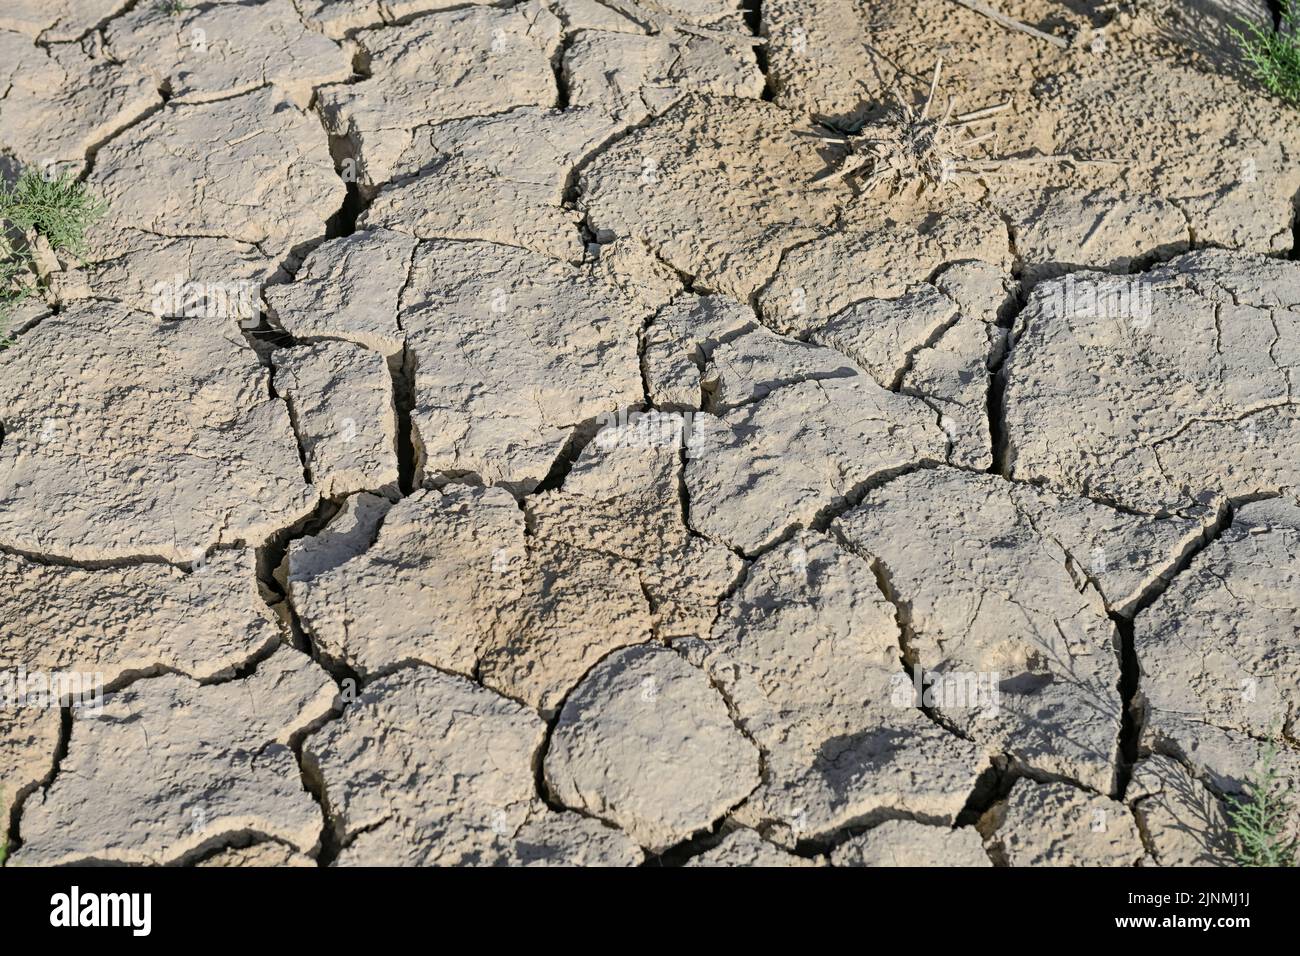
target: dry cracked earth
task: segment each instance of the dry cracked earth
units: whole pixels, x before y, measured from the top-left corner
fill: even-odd
[[[998,9],[1056,40],[1012,29],[947,0],[611,0],[252,0],[166,4],[145,0],[6,0],[0,8],[0,171],[67,169],[109,203],[83,257],[43,257],[43,297],[20,310],[0,360],[0,661],[9,695],[0,715],[0,806],[13,865],[681,864],[696,865],[1163,865],[1231,863],[1227,808],[1270,745],[1286,778],[1300,780],[1296,703],[1300,655],[1300,268],[1294,257],[1300,122],[1250,80],[1225,30],[1234,16],[1269,20],[1264,0],[1140,0],[1136,5],[1000,0]],[[880,122],[895,93],[919,105],[942,59],[937,101],[966,111],[1003,103],[967,167],[928,189],[873,187],[836,175],[836,135]]]

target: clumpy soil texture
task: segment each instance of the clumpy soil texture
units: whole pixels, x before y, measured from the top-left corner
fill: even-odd
[[[1116,866],[1231,863],[1230,808],[1269,751],[1282,778],[1300,783],[1300,264],[1294,259],[1300,116],[1254,84],[1226,30],[1236,17],[1271,22],[1263,0],[1152,0],[1110,5],[1002,0],[999,11],[1061,41],[1013,29],[943,0],[570,0],[453,4],[435,0],[258,0],[181,5],[117,0],[9,0],[0,13],[0,173],[63,171],[109,204],[77,256],[31,240],[32,296],[10,310],[0,372],[0,815],[13,863],[268,865]],[[896,146],[902,100],[919,123],[958,118],[957,150],[933,156],[922,124],[917,176],[837,175],[847,151]]]

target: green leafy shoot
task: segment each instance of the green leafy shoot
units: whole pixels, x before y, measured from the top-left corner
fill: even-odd
[[[14,186],[0,193],[0,218],[6,219],[20,230],[33,231],[47,240],[54,251],[80,256],[85,253],[87,229],[107,211],[107,204],[101,199],[92,195],[86,187],[65,171],[56,178],[47,178],[38,171],[30,167],[23,172]]]
[[[1230,831],[1238,838],[1235,853],[1238,864],[1247,867],[1290,867],[1296,865],[1297,839],[1294,828],[1296,821],[1289,788],[1276,769],[1277,746],[1271,744],[1264,752],[1258,769],[1246,780],[1247,795],[1229,800]]]
[[[87,231],[107,210],[107,203],[94,195],[73,176],[65,172],[55,177],[45,175],[31,167],[24,170],[13,187],[0,187],[0,350],[12,344],[8,329],[14,308],[36,291],[36,268],[31,244],[42,237],[54,252],[80,257],[86,253]],[[11,242],[16,232],[25,234],[26,241],[17,247]]]
[[[1241,29],[1232,28],[1233,35],[1241,45],[1248,66],[1253,74],[1268,91],[1291,104],[1300,106],[1300,13],[1293,0],[1282,0],[1282,23],[1286,31],[1275,32],[1270,25],[1241,20]]]

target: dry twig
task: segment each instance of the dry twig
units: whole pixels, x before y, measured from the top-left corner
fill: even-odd
[[[1068,48],[1068,42],[1062,38],[1046,33],[1003,14],[979,0],[953,0],[957,3],[992,20],[1009,29],[1021,32],[1049,42],[1063,49]]]

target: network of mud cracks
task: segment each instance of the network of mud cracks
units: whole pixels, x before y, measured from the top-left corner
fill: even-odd
[[[1294,723],[1300,646],[1300,267],[1293,260],[1300,124],[1245,76],[1224,24],[1270,13],[1254,0],[1143,0],[1134,6],[1005,0],[1003,12],[1067,42],[1050,43],[943,0],[766,0],[745,14],[727,0],[549,0],[454,7],[435,0],[268,0],[165,8],[148,0],[11,0],[0,13],[0,165],[65,167],[110,203],[85,259],[42,262],[42,300],[16,315],[0,365],[0,655],[11,705],[0,711],[0,783],[13,865],[92,862],[260,865],[487,863],[775,865],[1180,864],[1230,861],[1225,804],[1272,745],[1284,776],[1300,778]],[[941,57],[945,89],[967,109],[1007,101],[982,156],[1007,162],[925,191],[856,190],[819,134],[877,121],[895,86],[918,100]],[[61,708],[47,682],[80,676],[108,691]]]

